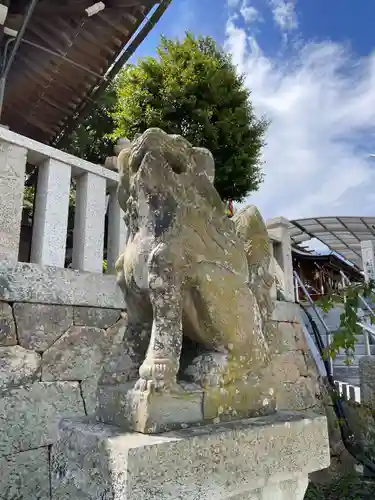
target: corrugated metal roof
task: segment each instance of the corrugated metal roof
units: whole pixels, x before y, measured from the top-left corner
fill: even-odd
[[[333,216],[331,217],[320,217],[291,220],[289,228],[290,235],[293,243],[300,244],[314,238],[320,241],[333,251],[339,254],[345,259],[362,269],[361,241],[375,240],[375,217],[339,217]]]

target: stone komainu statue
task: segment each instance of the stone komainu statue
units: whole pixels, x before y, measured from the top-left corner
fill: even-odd
[[[178,390],[180,380],[190,381],[206,391],[234,389],[239,393],[238,384],[258,384],[269,361],[266,333],[271,311],[270,288],[272,283],[268,271],[270,262],[267,229],[255,206],[240,210],[231,220],[225,215],[225,207],[214,186],[214,160],[209,150],[194,147],[180,136],[166,134],[161,129],[148,129],[131,143],[124,142],[117,160],[120,179],[118,197],[128,229],[126,246],[116,265],[119,283],[125,295],[128,317],[124,345],[140,373],[134,386],[137,391],[172,392]],[[273,388],[267,388],[267,395],[257,406],[268,405]],[[134,377],[134,370],[128,379]]]

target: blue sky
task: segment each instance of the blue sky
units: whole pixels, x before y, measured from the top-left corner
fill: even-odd
[[[368,154],[375,152],[375,2],[370,0],[223,0],[174,0],[160,22],[138,50],[134,57],[153,55],[161,33],[169,37],[182,37],[187,29],[197,34],[211,35],[231,54],[239,72],[245,74],[245,83],[251,91],[251,99],[257,115],[266,117],[272,121],[267,134],[267,144],[263,152],[265,180],[258,192],[249,197],[248,201],[258,205],[266,219],[275,216],[294,218],[329,215],[375,215],[375,159],[370,159]]]

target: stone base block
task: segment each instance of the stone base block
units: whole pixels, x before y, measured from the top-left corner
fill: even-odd
[[[187,391],[182,390],[168,393],[164,392],[139,391],[133,389],[133,384],[124,384],[116,386],[99,386],[98,391],[99,406],[98,411],[98,420],[104,423],[115,425],[125,430],[150,434],[184,427],[203,422],[203,391],[199,388],[195,390],[191,388]]]
[[[308,480],[308,473],[328,467],[330,461],[326,420],[323,416],[296,414],[274,414],[269,416],[192,428],[156,435],[133,433],[122,433],[118,428],[83,420],[65,420],[60,423],[60,438],[52,451],[52,500],[175,500],[179,499],[190,500],[303,500]]]
[[[79,417],[85,415],[78,382],[36,382],[29,385],[13,389],[1,395],[0,400],[0,457],[32,449],[50,445],[56,441],[58,429],[58,423],[63,417],[70,418]]]
[[[275,413],[275,400],[267,384],[244,382],[240,381],[224,388],[208,388],[204,390],[196,385],[181,382],[173,392],[160,392],[151,390],[141,391],[134,389],[134,383],[115,385],[99,385],[98,390],[98,406],[97,417],[100,422],[118,426],[124,430],[151,434],[184,428],[194,425],[205,425],[214,423]]]
[[[49,452],[47,447],[10,455],[0,458],[0,500],[50,500],[49,460]]]

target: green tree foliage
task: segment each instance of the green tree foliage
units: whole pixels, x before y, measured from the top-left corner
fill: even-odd
[[[358,475],[352,474],[345,476],[338,476],[336,477],[328,483],[322,484],[318,484],[310,483],[304,500],[373,500],[375,493],[375,482],[370,480],[365,480]]]
[[[216,174],[215,185],[223,199],[242,200],[249,192],[257,189],[262,180],[262,173],[260,155],[267,123],[264,119],[257,119],[251,105],[249,91],[245,88],[243,78],[238,76],[229,56],[220,49],[210,37],[195,38],[188,33],[183,41],[176,41],[162,38],[157,51],[158,58],[145,58],[139,61],[137,65],[129,65],[120,73],[117,83],[117,102],[113,116],[116,126],[113,137],[126,137],[130,139],[150,127],[159,127],[169,133],[182,135],[194,145],[210,149],[216,161]]]
[[[340,349],[345,349],[347,352],[354,351],[357,338],[362,332],[362,328],[359,324],[357,313],[360,307],[364,307],[361,298],[371,304],[375,304],[375,296],[374,292],[375,286],[375,282],[371,281],[370,282],[356,283],[350,285],[337,292],[333,292],[322,298],[317,304],[325,313],[337,306],[343,306],[343,311],[340,316],[340,324],[338,330],[333,333],[333,337],[330,345],[328,348],[327,356],[334,358],[338,354]],[[375,323],[374,315],[370,315],[371,324]],[[350,362],[350,357],[347,361]]]

